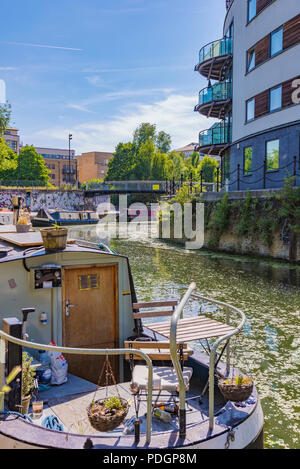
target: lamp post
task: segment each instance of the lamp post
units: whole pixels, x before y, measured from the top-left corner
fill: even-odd
[[[71,183],[71,161],[70,163],[71,157],[71,146],[72,134],[69,134],[69,176],[68,180],[69,178],[69,183]]]

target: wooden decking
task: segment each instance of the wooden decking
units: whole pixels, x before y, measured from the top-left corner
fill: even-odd
[[[130,406],[126,421],[110,433],[102,433],[92,428],[87,417],[86,409],[93,399],[96,387],[94,384],[76,377],[69,375],[69,382],[60,386],[53,386],[48,390],[39,393],[38,399],[44,401],[44,409],[42,417],[32,422],[36,425],[41,426],[46,416],[55,415],[63,426],[66,433],[103,436],[122,436],[124,425],[131,417],[135,416],[135,410],[133,397],[130,388],[129,382],[119,384],[118,388],[120,395],[129,401]],[[201,406],[196,398],[187,402],[187,427],[200,423],[208,418],[208,400],[204,398]],[[177,432],[179,429],[177,417],[172,417],[171,422],[167,424],[159,420],[155,417],[152,417],[152,433]],[[146,434],[146,414],[147,408],[146,395],[142,393],[142,399],[139,410],[139,417],[141,420],[141,434]],[[204,385],[197,379],[192,379],[190,390],[187,394],[187,398],[199,395]],[[164,391],[162,396],[159,398],[159,402],[173,402],[171,394]],[[100,399],[106,397],[106,388],[97,390],[96,399]],[[220,395],[216,397],[216,409],[220,408],[225,404]],[[107,390],[108,396],[115,396],[117,393],[115,386],[110,386]],[[153,401],[154,403],[157,393],[153,392]]]
[[[177,335],[176,337],[177,343],[194,341],[195,340],[206,339],[223,336],[235,330],[235,328],[231,326],[209,318],[204,316],[180,319],[177,325]],[[169,339],[170,337],[170,321],[163,321],[165,322],[148,323],[145,327],[150,330],[163,336]]]

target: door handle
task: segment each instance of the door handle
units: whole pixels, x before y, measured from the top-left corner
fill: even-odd
[[[66,316],[69,317],[70,315],[70,310],[68,310],[72,307],[76,307],[78,305],[74,305],[70,304],[69,300],[66,300]]]

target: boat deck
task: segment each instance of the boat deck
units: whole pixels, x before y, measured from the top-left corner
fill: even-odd
[[[109,436],[122,436],[124,425],[131,417],[135,416],[135,408],[129,382],[119,384],[118,388],[120,396],[128,400],[130,404],[129,412],[124,422],[112,432],[104,433],[99,432],[90,426],[86,410],[94,398],[96,385],[73,375],[69,375],[68,383],[58,386],[51,386],[49,389],[39,392],[37,400],[43,400],[44,404],[43,415],[38,419],[33,420],[34,425],[42,426],[42,423],[47,416],[53,415],[57,417],[59,421],[63,426],[63,431],[67,433],[86,435]],[[198,399],[194,399],[187,402],[186,412],[187,428],[199,423],[208,419],[208,395],[204,396],[201,406]],[[178,418],[172,417],[171,423],[165,423],[153,416],[152,419],[152,434],[163,432],[177,432],[179,429],[178,422]],[[139,417],[141,420],[141,434],[146,434],[146,394],[143,394],[139,410]],[[199,396],[204,386],[196,377],[191,382],[191,387],[187,394],[187,399],[192,397]],[[164,391],[162,396],[160,396],[158,402],[173,402],[171,394]],[[224,401],[221,396],[216,394],[216,412],[224,406]],[[106,398],[106,389],[102,388],[97,390],[95,399]],[[108,396],[117,396],[117,391],[115,386],[109,386],[107,390]],[[154,402],[158,392],[153,392],[153,402]]]

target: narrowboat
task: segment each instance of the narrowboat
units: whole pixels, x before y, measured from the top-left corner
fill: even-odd
[[[41,363],[41,351],[65,357],[68,368],[67,381],[58,385],[38,386],[32,394],[31,405],[36,401],[43,401],[43,415],[36,419],[31,406],[25,415],[20,413],[22,380],[16,376],[0,413],[0,449],[23,449],[42,448],[118,450],[131,449],[149,450],[176,449],[232,449],[261,448],[263,444],[263,414],[255,383],[248,397],[236,401],[224,396],[219,387],[219,380],[232,375],[247,376],[232,366],[232,346],[238,333],[241,341],[245,316],[241,310],[228,304],[202,296],[194,283],[187,285],[183,298],[157,298],[147,303],[138,302],[128,258],[113,251],[109,246],[70,239],[64,247],[51,252],[44,249],[40,232],[26,234],[8,233],[0,235],[0,286],[1,290],[0,329],[0,376],[2,384],[11,370],[22,361],[22,349],[31,355],[38,370]],[[121,424],[114,419],[114,428],[107,426],[106,413],[99,417],[101,425],[96,425],[89,412],[97,402],[102,402],[111,397],[121,398],[126,404],[123,409]],[[185,318],[185,309],[189,302],[195,302],[197,314]],[[193,340],[203,344],[203,354],[193,349]],[[109,371],[111,380],[101,380],[104,368]],[[202,306],[215,304],[214,311]]]
[[[36,215],[32,217],[32,227],[40,227],[56,225],[60,226],[65,225],[96,224],[99,220],[99,213],[92,211],[78,211],[56,210],[50,210],[43,208],[41,208]]]

